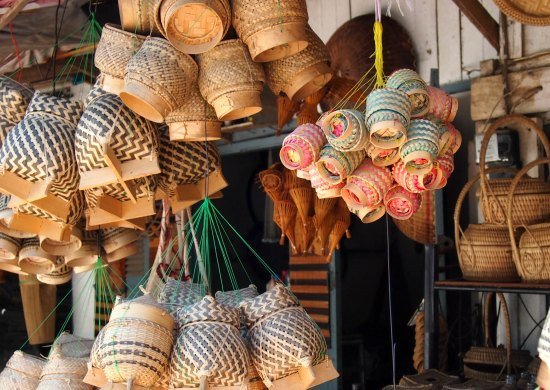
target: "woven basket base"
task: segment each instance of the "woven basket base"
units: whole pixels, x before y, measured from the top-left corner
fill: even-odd
[[[285,88],[285,92],[290,99],[296,101],[300,101],[322,89],[332,78],[332,73],[331,69],[326,62],[320,62],[309,67],[303,70],[295,76],[290,84]]]
[[[288,57],[305,49],[308,44],[306,29],[306,24],[298,22],[286,23],[284,22],[257,32],[249,37],[245,42],[248,47],[253,60],[257,62],[269,62]]]
[[[124,79],[116,77],[103,73],[102,72],[101,79],[102,77],[101,88],[107,92],[114,94],[118,96],[124,88],[125,82],[124,84]]]
[[[224,121],[227,120],[235,120],[245,118],[259,113],[262,109],[261,99],[259,91],[237,91],[235,92],[225,94],[212,101],[212,104],[219,119]]]
[[[55,268],[55,264],[51,261],[43,261],[39,262],[33,261],[31,256],[31,258],[24,258],[19,260],[19,266],[22,271],[29,274],[46,274],[52,272]]]
[[[170,105],[157,95],[144,86],[132,82],[125,84],[124,88],[119,95],[124,104],[137,114],[155,123],[163,123],[165,117],[171,110]]]
[[[91,245],[85,245],[75,252],[70,254],[65,257],[65,261],[66,265],[73,268],[78,267],[94,266],[97,260],[98,255],[97,248]]]
[[[213,141],[221,139],[221,122],[205,121],[187,121],[183,122],[175,122],[169,124],[169,133],[170,141],[174,142],[177,141],[186,141],[190,142],[195,141]]]

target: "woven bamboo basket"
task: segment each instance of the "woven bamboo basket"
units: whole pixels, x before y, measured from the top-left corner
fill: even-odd
[[[63,332],[56,339],[52,345],[52,349],[50,353],[50,357],[58,357],[81,358],[89,358],[95,340],[86,339],[72,334],[68,332]]]
[[[221,128],[222,122],[219,121],[213,108],[204,99],[200,93],[198,86],[192,90],[190,95],[181,106],[167,115],[165,121],[169,128],[170,141],[213,141],[221,138]]]
[[[0,150],[0,162],[3,168],[3,177],[0,181],[0,190],[5,193],[13,195],[27,202],[37,200],[32,204],[48,212],[54,203],[60,217],[68,212],[67,204],[78,189],[78,173],[74,149],[74,131],[82,112],[81,103],[36,92],[33,97],[22,121],[18,123],[8,135]],[[36,195],[30,195],[36,190],[41,192]]]
[[[380,204],[383,200],[385,195],[393,184],[391,172],[388,168],[375,166],[371,160],[365,159],[353,172],[347,179],[346,185],[341,189],[341,195],[348,207],[359,208]]]
[[[428,120],[422,119],[416,119],[411,121],[410,126],[407,131],[407,141],[401,146],[399,151],[407,172],[417,174],[426,174],[430,172],[439,153],[439,127],[434,123]]]
[[[406,236],[412,240],[418,242],[425,244],[436,244],[437,240],[437,237],[435,229],[435,197],[433,191],[427,191],[422,194],[422,201],[421,206],[417,212],[412,217],[407,220],[402,220],[394,219],[394,222],[398,229]]]
[[[411,110],[411,116],[416,118],[421,117],[427,113],[430,107],[430,97],[426,83],[416,72],[410,69],[401,69],[392,73],[388,78],[386,82],[386,87],[391,88],[398,89],[404,92],[408,95],[411,102],[412,109]]]
[[[131,58],[140,48],[147,37],[134,33],[134,30],[125,29],[125,31],[119,26],[107,23],[102,29],[102,33],[95,52],[94,62],[96,67],[101,71],[101,86],[106,91],[118,95],[122,90],[124,86],[124,77],[126,68]],[[119,3],[119,8],[125,8],[131,4],[148,2],[150,0],[124,0]],[[125,1],[129,4],[121,4]],[[124,16],[121,13],[121,21]]]
[[[315,166],[322,179],[323,179],[330,184],[334,185],[342,183],[360,164],[366,156],[366,151],[362,150],[344,153],[335,149],[329,145],[325,145],[320,152],[320,157]]]
[[[94,390],[91,385],[86,384],[82,381],[87,371],[87,358],[75,358],[55,356],[50,358],[44,367],[40,376],[40,381],[36,390],[58,390],[62,389],[73,390]]]
[[[158,297],[158,302],[161,303],[174,317],[180,308],[194,304],[200,301],[206,294],[205,286],[200,284],[194,283],[190,281],[184,281],[176,279],[168,278],[164,286],[160,289]]]
[[[120,0],[118,3],[121,25],[123,30],[147,36],[148,35],[158,36],[160,33],[155,23],[154,14],[153,16],[154,1],[150,0]]]
[[[228,0],[162,0],[159,9],[162,26],[161,30],[166,38],[175,48],[184,53],[193,54],[197,54],[205,52],[211,49],[219,43],[227,32],[231,23],[231,12]]]
[[[275,95],[285,93],[291,100],[300,101],[322,89],[332,79],[332,71],[329,65],[330,57],[327,49],[324,43],[315,33],[308,25],[306,32],[308,43],[307,48],[293,55],[263,64],[266,75],[266,83]]]
[[[255,298],[242,303],[241,308],[245,316],[249,329],[251,358],[261,378],[268,387],[287,388],[308,388],[333,379],[338,376],[326,354],[327,349],[325,340],[316,324],[306,313],[297,300],[284,286],[277,284],[274,288]]]
[[[550,8],[547,2],[541,2],[526,0],[494,0],[499,9],[509,17],[523,24],[538,26],[546,26],[550,25]]]
[[[486,154],[490,138],[500,128],[513,124],[519,124],[523,129],[532,130],[537,134],[546,152],[546,156],[550,156],[550,142],[542,129],[533,121],[523,115],[508,115],[497,120],[487,129],[484,135],[480,151],[480,161],[479,165],[481,177],[480,182],[480,202],[485,222],[503,225],[507,222],[506,205],[512,179],[488,179],[486,173]],[[511,217],[514,226],[529,225],[547,221],[550,217],[550,183],[538,179],[524,178],[519,183],[515,191],[514,200],[514,206]]]
[[[2,145],[9,131],[10,131],[21,121],[22,121],[28,105],[32,97],[33,91],[11,79],[4,76],[0,76],[0,147]]]
[[[427,113],[427,116],[443,122],[452,122],[454,119],[458,110],[458,100],[444,91],[438,88],[430,86],[426,86],[429,94],[429,109]]]
[[[36,390],[39,380],[40,375],[46,363],[44,359],[19,351],[15,351],[8,361],[5,367],[0,374],[0,389]]]
[[[181,325],[171,361],[170,385],[174,388],[183,389],[194,389],[200,385],[201,390],[211,387],[222,389],[244,388],[248,374],[249,357],[246,345],[239,332],[240,321],[239,310],[219,303],[211,296],[206,296],[199,302],[181,309],[179,313]]]
[[[383,167],[390,166],[396,163],[400,160],[399,150],[398,148],[388,149],[377,148],[373,144],[369,144],[367,151],[367,155],[372,161],[375,165]]]
[[[399,185],[395,185],[386,192],[384,199],[384,203],[387,213],[392,217],[396,219],[406,220],[410,218],[420,209],[422,201],[421,195],[417,193],[411,193]]]
[[[495,293],[487,293],[485,298],[484,325],[485,347],[472,347],[466,353],[463,360],[464,364],[464,376],[469,379],[500,380],[504,379],[507,374],[525,369],[532,359],[528,350],[511,350],[511,340],[510,319],[507,304],[504,296],[501,292],[496,294],[500,301],[502,311],[505,325],[505,348],[501,347],[495,348],[491,346],[489,319],[489,303]]]
[[[199,87],[202,95],[214,108],[219,120],[234,120],[244,118],[260,112],[262,108],[260,96],[265,80],[265,76],[261,65],[253,62],[246,47],[242,41],[237,39],[222,41],[212,49],[197,56],[197,61],[199,65]]]
[[[180,103],[186,100],[190,95],[197,76],[197,66],[190,56],[178,51],[167,41],[161,38],[148,37],[139,50],[130,60],[125,73],[125,85],[119,96],[125,104],[139,115],[154,122],[162,123],[168,113],[176,109]]]
[[[18,257],[19,250],[21,246],[21,242],[20,239],[15,238],[8,235],[0,232],[0,259],[5,260],[12,260]]]
[[[455,232],[455,240],[460,267],[462,271],[464,279],[478,281],[511,282],[519,279],[513,257],[512,247],[508,230],[505,226],[490,224],[470,224],[464,232],[460,225],[460,216],[462,205],[468,193],[480,177],[476,175],[465,184],[458,196],[454,214]],[[500,171],[496,169],[488,169],[486,173]],[[519,239],[520,232],[516,231],[515,239]]]
[[[72,269],[65,264],[63,257],[58,257],[56,261],[55,269],[47,274],[37,274],[37,279],[42,283],[52,285],[58,285],[62,284],[67,283],[72,280]]]
[[[355,110],[335,110],[326,115],[322,121],[322,128],[329,144],[336,149],[344,152],[355,151],[362,149],[368,149],[370,141],[370,137],[366,127],[364,115],[360,112]]]
[[[66,255],[65,260],[66,265],[73,268],[77,267],[81,267],[90,265],[93,266],[97,261],[98,256],[97,239],[98,231],[82,231],[82,244],[79,250],[73,252]]]
[[[0,270],[7,272],[9,272],[22,275],[27,275],[29,274],[21,270],[21,268],[18,263],[19,262],[18,258],[17,258],[9,260],[5,259],[0,259]]]
[[[69,254],[79,250],[82,245],[82,233],[79,227],[75,226],[71,232],[70,240],[67,242],[53,240],[45,236],[39,236],[40,245],[43,250],[48,253],[53,255],[60,256],[65,256]]]
[[[13,215],[13,209],[8,206],[10,202],[10,196],[2,194],[0,196],[0,232],[14,238],[20,239],[23,238],[31,238],[36,236],[36,233],[15,229],[9,227],[10,223],[10,219]]]
[[[111,228],[109,229],[103,229],[101,233],[102,237],[103,248],[107,254],[114,252],[114,251],[123,247],[138,240],[139,239],[139,235],[136,231],[131,229],[115,228]]]
[[[92,360],[104,373],[107,379],[114,383],[127,383],[129,388],[133,385],[151,387],[159,380],[168,362],[173,343],[174,318],[148,296],[144,296],[131,301],[127,301],[116,304],[111,313],[110,320],[97,337],[92,352]]]
[[[296,206],[297,210],[297,214],[304,225],[308,222],[312,213],[313,209],[313,202],[314,190],[310,187],[301,187],[295,188],[289,190],[290,195]]]
[[[333,198],[322,199],[314,196],[313,208],[314,206],[314,214],[318,223],[323,223],[323,222],[327,215],[333,211],[336,204],[337,199]]]
[[[291,134],[287,135],[283,141],[279,155],[282,163],[286,168],[291,170],[296,169],[308,169],[318,159],[322,147],[326,141],[322,131],[319,126],[312,124],[304,124],[298,126]]]
[[[308,44],[307,27],[308,17],[306,0],[282,0],[278,2],[265,2],[261,0],[237,0],[232,2],[233,16],[233,25],[237,33],[247,46],[254,61],[259,62],[273,61],[290,56],[305,49]]]
[[[270,198],[274,201],[278,200],[282,200],[289,194],[284,190],[283,183],[283,169],[282,164],[276,163],[267,169],[258,173],[258,178],[263,189]]]
[[[530,169],[538,165],[550,163],[550,158],[545,158],[536,160],[528,164],[519,171],[514,178],[510,186],[510,191],[508,195],[507,210],[507,222],[510,235],[514,259],[518,273],[524,282],[545,282],[550,281],[550,260],[547,260],[550,253],[550,223],[544,223],[532,225],[523,225],[525,230],[521,235],[519,242],[519,248],[515,238],[516,234],[511,216],[516,205],[515,196],[515,192],[523,177]]]
[[[442,372],[435,369],[430,369],[422,373],[413,375],[404,375],[400,381],[400,385],[427,385],[433,388],[440,388],[446,385],[459,384],[460,380],[458,376],[454,376],[448,375]]]
[[[314,188],[316,192],[317,198],[336,198],[340,197],[341,193],[341,189],[345,186],[345,181],[343,180],[336,184],[333,184],[325,179],[320,173],[316,165],[313,165],[309,171],[311,184],[312,188]]]
[[[28,239],[22,239],[21,248],[19,252],[19,266],[23,272],[31,274],[46,274],[54,271],[57,260],[57,256],[46,253],[40,246],[39,238],[32,238]]]

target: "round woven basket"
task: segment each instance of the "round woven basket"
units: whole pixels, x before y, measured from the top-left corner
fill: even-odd
[[[51,272],[47,274],[37,274],[37,279],[41,282],[45,284],[56,285],[67,283],[72,279],[72,269],[68,266],[64,262],[63,258],[58,258],[57,264],[55,269]]]
[[[241,40],[235,39],[221,42],[212,49],[205,53],[196,56],[200,68],[199,77],[199,87],[202,95],[214,108],[219,120],[232,120],[244,118],[260,112],[262,108],[260,96],[265,78],[264,72],[260,64],[253,62],[245,45]]]
[[[335,185],[343,182],[345,178],[349,176],[359,165],[364,159],[367,151],[363,150],[345,153],[337,150],[327,144],[321,150],[319,159],[315,165],[321,178],[331,185]]]
[[[40,381],[36,390],[57,390],[61,389],[82,390],[92,390],[93,386],[83,383],[83,379],[87,371],[87,358],[75,358],[56,356],[49,359],[41,373]]]
[[[422,201],[421,206],[418,211],[407,220],[402,220],[394,219],[394,223],[401,232],[411,240],[425,244],[436,244],[437,240],[437,237],[435,229],[435,199],[433,191],[427,191],[422,194]]]
[[[325,138],[320,127],[313,124],[304,124],[299,126],[283,140],[282,146],[279,154],[282,164],[288,169],[308,169],[318,159],[322,147],[325,143]]]
[[[169,130],[170,141],[174,142],[179,141],[212,141],[221,139],[221,128],[222,122],[218,120],[215,112],[212,106],[206,102],[200,93],[198,85],[192,91],[187,100],[179,107],[166,116],[165,122],[168,126]]]
[[[383,167],[390,166],[396,163],[400,160],[399,150],[398,148],[390,149],[386,149],[378,148],[371,144],[370,143],[367,150],[367,154],[371,159],[373,161],[374,165]]]
[[[470,190],[479,179],[478,174],[467,182],[459,194],[454,214],[455,232],[455,240],[460,266],[464,279],[475,281],[509,282],[518,280],[519,278],[514,262],[511,242],[508,230],[505,226],[490,224],[470,224],[464,232],[460,225],[460,215],[463,202]],[[518,240],[521,233],[518,229],[515,233],[514,240]],[[489,169],[486,173],[500,171],[496,169]]]
[[[94,62],[96,67],[101,71],[101,84],[103,89],[108,92],[118,95],[124,87],[124,77],[126,68],[131,58],[140,48],[147,37],[126,31],[134,31],[133,29],[124,31],[119,26],[107,23],[102,29],[102,33],[95,52]],[[149,1],[150,0],[132,0],[127,3],[137,3]],[[118,6],[121,8],[128,6],[121,1]]]
[[[318,167],[314,164],[309,171],[310,176],[311,186],[315,189],[317,197],[322,199],[340,197],[341,189],[345,186],[345,181],[343,180],[335,184],[326,180],[320,173]]]
[[[283,92],[292,100],[296,101],[300,101],[320,90],[332,79],[332,71],[329,65],[330,58],[326,47],[322,40],[318,37],[312,29],[308,27],[306,30],[308,42],[307,48],[293,55],[277,60],[265,63],[264,68],[266,75],[266,83],[276,96]]]
[[[375,166],[371,160],[365,159],[354,171],[347,179],[346,186],[341,191],[341,195],[349,208],[362,208],[368,206],[372,207],[379,204],[383,201],[385,195],[393,183],[391,172],[388,168]]]
[[[19,253],[19,260],[18,264],[22,271],[31,274],[46,274],[55,270],[57,257],[47,253],[41,249],[39,239],[37,238],[31,238],[29,239],[23,239]]]
[[[70,267],[80,267],[90,265],[94,266],[97,261],[98,256],[97,237],[98,231],[82,231],[81,247],[76,251],[72,252],[65,255],[65,263]]]
[[[158,36],[160,33],[156,26],[153,14],[154,1],[150,0],[120,0],[118,3],[120,18],[122,29],[126,31],[144,35],[149,35]]]
[[[200,387],[230,388],[244,386],[248,375],[248,365],[249,359],[246,344],[239,331],[240,322],[239,309],[218,303],[212,296],[205,296],[201,301],[192,305],[185,307],[178,312],[181,324],[170,367],[170,381],[172,387],[187,389]]]
[[[507,202],[512,179],[488,179],[486,173],[486,154],[491,136],[500,128],[515,124],[519,124],[523,130],[529,131],[533,130],[537,135],[545,150],[546,156],[550,156],[550,142],[544,131],[532,120],[522,115],[508,115],[497,120],[488,128],[484,134],[480,151],[479,164],[481,177],[480,182],[480,202],[485,222],[503,225],[507,224]],[[514,194],[514,205],[511,216],[513,226],[525,226],[550,220],[550,183],[540,179],[524,178],[519,182]]]
[[[115,383],[128,383],[129,388],[133,385],[151,387],[157,383],[168,364],[173,342],[174,321],[171,315],[162,308],[150,297],[144,296],[131,301],[126,301],[116,304],[110,316],[110,320],[97,337],[92,352],[92,359],[103,371],[107,379]]]
[[[20,239],[15,238],[8,235],[0,232],[0,258],[4,260],[12,260],[18,257],[19,250],[21,246],[21,242]]]
[[[77,251],[81,248],[82,244],[82,234],[81,229],[75,226],[71,232],[70,240],[68,242],[60,241],[53,240],[45,236],[39,236],[40,244],[41,248],[46,252],[53,255],[60,256],[65,256],[69,254],[73,253]]]
[[[154,122],[162,123],[167,115],[190,96],[194,84],[197,78],[197,66],[192,57],[176,50],[168,41],[161,38],[148,37],[139,50],[130,60],[127,66],[125,74],[125,85],[120,94],[121,101],[139,115]]]
[[[550,7],[547,2],[527,0],[495,0],[495,2],[501,11],[509,17],[523,24],[538,26],[546,26],[550,25]]]
[[[0,374],[0,388],[5,389],[32,390],[36,390],[39,380],[40,375],[46,363],[44,359],[39,358],[21,351],[15,351]]]
[[[308,17],[306,0],[283,0],[266,2],[262,0],[236,0],[232,2],[233,16],[233,25],[237,33],[247,46],[254,61],[259,62],[269,62],[288,57],[305,49],[308,44],[307,27]]]
[[[32,97],[33,91],[28,88],[5,76],[0,76],[0,146],[2,145],[9,131],[11,131],[16,124],[22,121],[28,105]]]
[[[428,111],[430,107],[430,98],[427,85],[423,79],[414,70],[408,69],[401,69],[392,73],[388,78],[386,82],[386,87],[391,88],[398,89],[404,92],[408,95],[411,102],[411,116],[417,118],[425,115]]]
[[[345,152],[363,149],[368,149],[369,145],[370,136],[365,124],[365,119],[362,113],[357,110],[336,110],[331,112],[323,118],[321,126],[328,142],[336,149]]]
[[[175,48],[184,53],[195,54],[206,52],[218,44],[226,33],[231,23],[231,12],[228,0],[162,0],[159,11],[163,34]]]
[[[428,117],[444,122],[452,122],[454,119],[458,110],[458,100],[444,91],[438,88],[430,86],[427,87],[430,105],[427,114]]]
[[[420,194],[416,193],[411,193],[399,185],[395,185],[387,191],[384,197],[384,204],[386,208],[386,212],[395,219],[406,220],[412,217],[421,207],[422,198]]]
[[[18,263],[19,263],[19,259],[17,258],[10,260],[8,260],[0,258],[0,270],[17,274],[24,275],[28,275],[28,273],[22,271]]]
[[[407,131],[407,140],[400,148],[400,155],[405,165],[407,172],[419,175],[424,174],[428,174],[432,169],[435,161],[439,153],[439,127],[434,123],[428,120],[420,119],[416,119],[411,121],[410,127]]]

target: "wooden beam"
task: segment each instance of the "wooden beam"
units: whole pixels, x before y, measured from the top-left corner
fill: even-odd
[[[0,30],[4,29],[5,25],[6,26],[20,13],[30,0],[16,0],[15,2],[10,8],[0,19]]]
[[[498,52],[499,50],[499,25],[478,0],[452,0],[464,14]]]

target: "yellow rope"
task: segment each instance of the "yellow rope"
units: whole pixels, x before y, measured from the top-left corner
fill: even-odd
[[[383,67],[383,43],[382,39],[383,29],[381,21],[375,21],[374,26],[375,57],[376,81],[374,87],[375,89],[379,88],[383,88],[385,85],[385,81]]]

